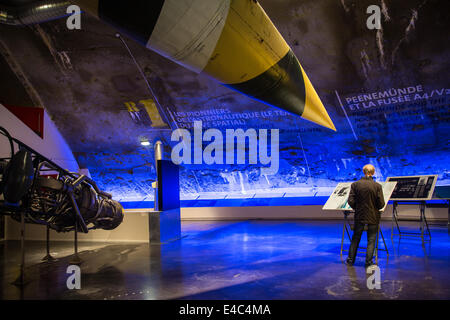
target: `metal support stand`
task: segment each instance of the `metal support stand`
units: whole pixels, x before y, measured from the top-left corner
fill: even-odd
[[[431,241],[431,234],[425,214],[426,202],[421,200],[419,204],[420,218],[420,233],[414,232],[405,232],[400,230],[398,215],[398,211],[397,208],[400,202],[395,200],[393,204],[393,209],[391,229],[391,240],[393,240],[393,235],[397,235],[401,238],[402,236],[407,237],[421,237],[422,243],[426,241]],[[398,233],[394,233],[394,223],[395,223]],[[411,202],[404,202],[407,204],[411,204]]]
[[[78,265],[82,263],[82,259],[79,257],[78,252],[78,244],[77,240],[78,228],[78,223],[76,220],[75,224],[74,237],[74,254],[70,260],[69,263],[73,265]]]
[[[21,214],[21,252],[19,276],[18,277],[12,284],[16,286],[22,287],[26,285],[29,281],[25,276],[25,215],[23,211]]]
[[[57,260],[51,256],[50,251],[50,229],[48,225],[46,228],[46,256],[42,258],[42,262],[43,261],[51,262]]]
[[[389,253],[384,236],[382,232],[379,223],[378,228],[375,250],[375,260],[377,264],[378,262],[378,251],[385,251],[388,257],[389,257]],[[350,250],[344,249],[344,242],[345,234],[347,234],[347,236],[351,243],[352,237],[352,235],[351,237],[348,229],[350,228],[351,231],[351,226],[348,220],[348,218],[349,212],[344,211],[344,221],[342,234],[341,245],[340,255],[342,256],[343,252],[347,252]],[[379,248],[379,236],[380,234],[384,245],[383,249]],[[362,253],[366,253],[366,251],[358,250],[360,249],[368,250],[364,247],[359,247],[357,252]]]
[[[344,243],[345,233],[347,233],[347,235],[351,242],[351,238],[348,231],[347,226],[347,218],[349,214],[349,213],[345,211],[343,212],[344,216],[344,222],[342,234],[341,241],[341,247],[340,254],[342,257],[343,251],[349,251],[343,249]]]
[[[75,213],[74,216],[74,254],[69,262],[69,263],[74,265],[78,265],[82,263],[82,259],[78,256],[78,227],[81,226],[81,228],[84,233],[88,233],[88,229],[84,220],[80,212],[77,204],[75,199],[73,195],[73,190],[69,190],[68,194],[71,201]],[[82,174],[76,181],[72,183],[72,188],[76,187],[79,183],[88,178]]]
[[[378,263],[378,253],[379,235],[381,234],[384,245],[384,246],[387,256],[389,255],[386,244],[384,237],[381,231],[380,225],[379,223],[378,228],[376,240],[376,243],[375,258],[376,263]],[[381,248],[380,250],[382,250]]]

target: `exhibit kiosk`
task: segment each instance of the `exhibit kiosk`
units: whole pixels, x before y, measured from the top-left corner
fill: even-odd
[[[388,182],[398,182],[392,194],[391,200],[393,200],[392,222],[391,229],[391,240],[395,234],[400,237],[421,237],[422,242],[431,241],[431,234],[425,213],[426,205],[426,200],[431,200],[433,195],[438,175],[425,175],[421,176],[409,176],[389,177],[385,180]],[[401,231],[399,223],[398,210],[399,205],[410,205],[416,203],[419,207],[420,216],[419,220],[420,224],[420,232],[409,232]],[[394,233],[394,223],[398,232]]]

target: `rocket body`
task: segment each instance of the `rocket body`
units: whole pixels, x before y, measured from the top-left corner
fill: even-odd
[[[106,22],[111,24],[148,48],[197,73],[204,73],[223,84],[248,96],[334,130],[334,125],[320,99],[295,55],[263,9],[255,0],[136,0],[132,1],[114,0],[75,0],[82,8]]]

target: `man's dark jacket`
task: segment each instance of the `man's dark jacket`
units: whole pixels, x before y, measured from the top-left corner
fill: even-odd
[[[378,224],[380,220],[380,214],[379,210],[383,208],[385,204],[384,198],[381,185],[373,180],[372,177],[362,177],[359,181],[352,183],[348,201],[349,204],[355,212],[355,221],[359,221],[365,224]]]

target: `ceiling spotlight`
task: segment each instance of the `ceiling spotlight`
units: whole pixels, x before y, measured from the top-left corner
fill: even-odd
[[[142,138],[140,141],[141,145],[144,146],[150,146],[150,143],[147,138]]]

